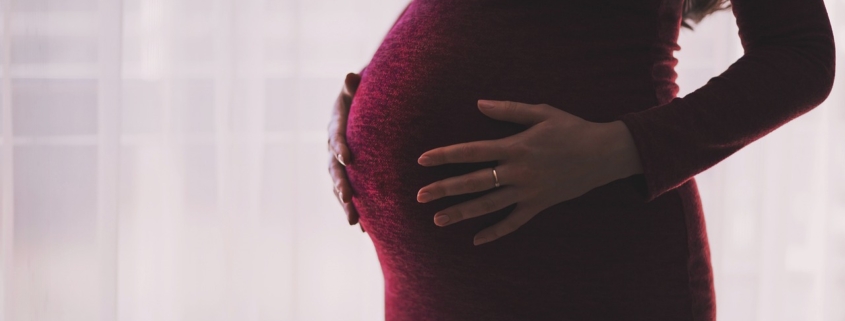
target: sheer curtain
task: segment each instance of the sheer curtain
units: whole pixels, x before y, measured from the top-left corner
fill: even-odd
[[[0,0],[0,78],[0,321],[135,320],[383,320],[383,283],[370,237],[347,225],[326,170],[326,123],[346,71],[360,71],[408,0]],[[698,176],[710,236],[720,320],[845,320],[845,156],[845,89],[838,78],[832,94],[822,106],[786,125]],[[694,32],[681,31],[678,73],[682,96],[702,85],[743,54],[730,11],[709,16]],[[839,43],[845,43],[845,0],[826,1]]]

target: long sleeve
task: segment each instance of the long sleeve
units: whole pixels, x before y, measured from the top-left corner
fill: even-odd
[[[401,13],[398,16],[394,22],[388,30],[388,32],[393,29],[396,25],[401,19],[401,18],[407,11],[410,6],[413,2],[413,0],[411,0],[405,7]],[[369,65],[369,63],[363,67],[359,73],[359,75],[363,75],[364,72]]]
[[[732,0],[732,10],[736,19],[744,54],[725,71],[718,76],[712,78],[703,86],[683,97],[676,97],[667,103],[644,110],[623,115],[620,120],[626,124],[634,140],[642,164],[645,186],[641,187],[645,202],[649,202],[664,193],[678,187],[697,174],[711,167],[750,143],[821,104],[832,91],[835,69],[835,53],[833,33],[823,0]]]

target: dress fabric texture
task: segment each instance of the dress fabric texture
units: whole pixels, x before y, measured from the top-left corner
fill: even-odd
[[[365,68],[350,109],[346,135],[352,158],[346,169],[361,222],[374,244],[385,279],[385,320],[715,320],[715,292],[702,204],[693,177],[776,128],[821,104],[833,88],[835,49],[829,20],[823,0],[732,0],[732,6],[745,54],[718,76],[684,97],[677,97],[674,51],[681,26],[683,0],[639,0],[544,1],[534,0],[413,0],[398,18]],[[494,166],[496,162],[450,164],[424,168],[416,160],[425,151],[458,143],[504,138],[518,133],[528,127],[487,117],[477,109],[477,99],[506,100],[534,104],[545,103],[595,123],[622,120],[630,130],[640,154],[644,172],[600,186],[579,197],[549,207],[514,232],[492,242],[476,246],[471,243],[475,233],[503,219],[515,206],[441,228],[433,223],[434,213],[493,191],[451,196],[423,204],[416,201],[417,190],[433,182]]]

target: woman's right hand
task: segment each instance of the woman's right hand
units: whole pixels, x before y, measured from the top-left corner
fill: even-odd
[[[329,172],[332,177],[334,184],[334,192],[336,197],[339,201],[346,212],[348,223],[351,225],[358,223],[358,214],[351,201],[352,195],[352,190],[347,178],[345,170],[345,165],[351,163],[351,154],[346,144],[346,131],[347,119],[352,100],[360,82],[361,76],[355,73],[348,73],[345,78],[344,85],[334,105],[331,120],[328,126]],[[359,225],[364,233],[363,227]]]

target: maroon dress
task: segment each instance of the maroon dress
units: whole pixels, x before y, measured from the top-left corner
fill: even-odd
[[[835,57],[832,31],[823,0],[732,0],[745,55],[702,87],[684,97],[677,97],[674,51],[680,28],[683,0],[600,0],[576,1],[507,0],[413,0],[397,20],[367,66],[350,110],[346,135],[353,160],[346,168],[361,223],[374,243],[384,276],[386,320],[714,320],[716,306],[708,243],[701,204],[694,176],[769,132],[820,104],[832,90]],[[535,104],[545,103],[592,122],[623,121],[632,132],[645,172],[599,186],[580,197],[546,208],[518,230],[493,242],[473,246],[473,235],[505,217],[515,206],[441,228],[432,223],[436,211],[479,197],[489,191],[448,197],[424,204],[415,201],[418,189],[433,182],[496,165],[492,162],[422,167],[416,159],[429,149],[465,142],[503,138],[527,129],[523,125],[495,120],[482,114],[476,106],[477,99],[506,100]]]

